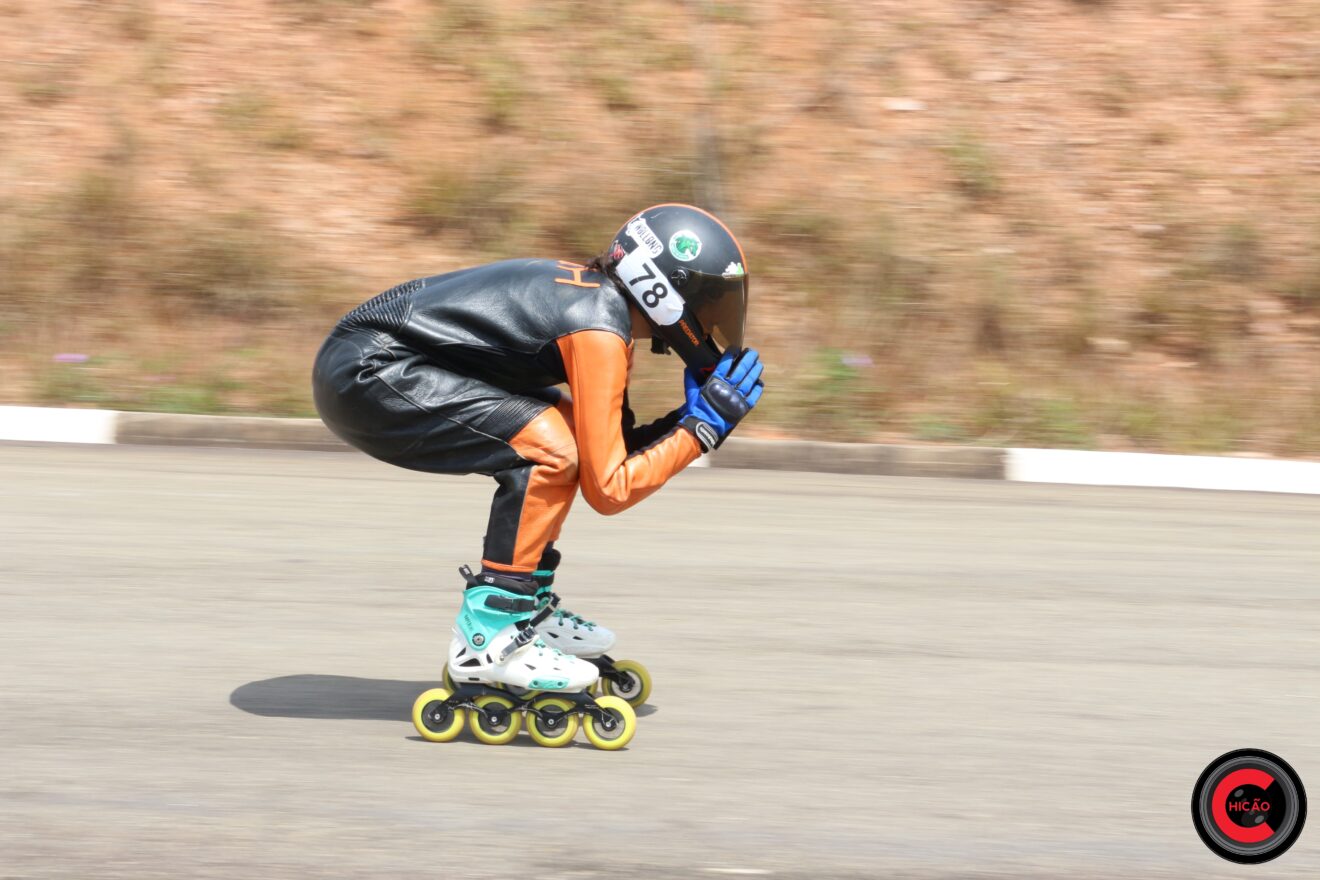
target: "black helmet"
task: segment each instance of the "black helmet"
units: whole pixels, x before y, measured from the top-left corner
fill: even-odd
[[[740,244],[718,218],[696,207],[680,204],[663,204],[645,209],[630,219],[616,235],[601,264],[636,303],[656,331],[652,349],[661,353],[672,347],[692,369],[699,372],[713,367],[721,353],[715,342],[727,348],[741,348],[747,304],[748,279],[745,259]]]

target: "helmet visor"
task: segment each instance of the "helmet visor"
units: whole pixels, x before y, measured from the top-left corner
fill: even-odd
[[[700,288],[704,302],[696,308],[696,315],[706,333],[710,334],[722,348],[742,349],[748,298],[748,280],[746,274],[708,275],[702,273]]]

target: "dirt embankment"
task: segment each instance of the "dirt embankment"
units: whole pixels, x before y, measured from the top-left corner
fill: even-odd
[[[744,235],[754,280],[753,338],[775,367],[756,427],[860,439],[897,437],[976,442],[1320,455],[1320,121],[1320,3],[1035,0],[824,3],[640,2],[607,9],[590,3],[403,0],[46,0],[0,0],[0,399],[160,409],[307,413],[306,367],[325,327],[348,305],[401,280],[507,254],[585,258],[637,207],[665,199],[694,200],[723,212]],[[675,372],[645,357],[639,382],[656,409],[674,398]]]

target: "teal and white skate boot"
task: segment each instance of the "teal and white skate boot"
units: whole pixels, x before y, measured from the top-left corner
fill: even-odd
[[[462,607],[454,624],[445,673],[446,687],[427,690],[414,701],[412,720],[421,737],[434,742],[453,741],[467,726],[481,743],[504,744],[515,738],[525,722],[533,741],[550,748],[569,744],[581,726],[588,740],[599,749],[614,750],[624,747],[635,733],[636,714],[625,699],[610,695],[595,697],[589,692],[599,677],[596,665],[545,645],[534,627],[553,614],[557,600],[543,603],[536,598],[537,583],[487,573],[478,578],[465,566],[460,570],[467,582]]]
[[[599,674],[593,665],[552,647],[538,637],[536,617],[552,618],[555,609],[545,607],[536,595],[536,583],[494,575],[484,575],[479,579],[473,577],[464,592],[463,603],[454,625],[448,656],[449,676],[455,684],[469,682],[500,685],[531,691],[582,691],[596,683]]]

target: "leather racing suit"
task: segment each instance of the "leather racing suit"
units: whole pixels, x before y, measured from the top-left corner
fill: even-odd
[[[325,423],[346,442],[383,461],[421,471],[449,474],[484,473],[498,481],[483,550],[483,565],[492,570],[520,574],[536,569],[547,546],[556,539],[579,487],[594,510],[612,515],[642,500],[702,454],[696,436],[678,425],[679,411],[640,427],[627,403],[626,388],[633,350],[632,317],[626,296],[604,274],[570,262],[520,258],[409,281],[366,301],[341,319],[317,354],[313,375],[315,403]],[[553,387],[567,383],[570,397]]]

